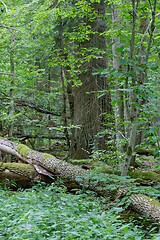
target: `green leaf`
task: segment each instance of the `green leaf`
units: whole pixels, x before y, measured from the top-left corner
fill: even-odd
[[[116,105],[117,102],[116,101],[112,101],[111,104],[112,106]]]
[[[121,59],[119,60],[121,61],[119,61],[121,65],[126,65],[128,62],[128,60],[123,58]]]
[[[114,51],[118,52],[116,53],[118,53],[124,50],[125,46],[123,45],[122,45]]]
[[[156,65],[149,68],[152,70],[156,70],[159,69],[159,66]]]

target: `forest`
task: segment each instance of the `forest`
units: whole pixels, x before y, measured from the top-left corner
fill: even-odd
[[[23,239],[32,240],[61,239],[68,240],[77,239],[84,240],[88,239],[125,240],[160,240],[160,82],[160,0],[17,0],[0,0],[0,53],[1,57],[0,66],[0,210],[1,214],[0,227],[0,239],[6,240]]]

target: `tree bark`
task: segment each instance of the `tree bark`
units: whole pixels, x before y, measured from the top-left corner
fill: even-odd
[[[22,187],[24,188],[32,186],[34,181],[40,179],[41,179],[41,175],[39,174],[38,173],[32,165],[21,163],[2,163],[4,162],[0,163],[0,181],[1,183],[6,181],[6,179],[10,180],[11,181],[10,186],[15,188]],[[11,184],[13,183],[14,185]],[[15,184],[16,182],[16,186]],[[8,183],[9,185],[9,182]]]
[[[138,91],[134,90],[132,96],[132,103],[134,103],[131,109],[130,113],[131,127],[127,151],[125,155],[125,160],[123,166],[121,175],[123,176],[127,175],[128,170],[131,162],[132,157],[136,143],[136,136],[138,131],[137,128],[138,119],[141,109],[142,105],[145,103],[143,99],[139,100],[137,96],[137,92]],[[139,0],[137,2],[137,6],[135,0],[132,0],[132,12],[133,10],[132,18],[133,16],[132,23],[132,32],[130,44],[130,59],[134,60],[135,48],[135,43],[136,23],[137,15],[136,13],[138,9]],[[151,44],[155,27],[156,6],[157,2],[158,1],[154,0],[153,7],[150,5],[151,10],[152,14],[151,28],[148,43],[147,50],[146,48],[145,62],[143,62],[143,60],[140,56],[140,59],[143,63],[145,65],[147,64],[150,52]],[[132,87],[136,87],[144,84],[145,79],[147,78],[147,74],[146,69],[141,70],[139,76],[136,76],[133,67],[128,67],[128,71],[132,76]],[[139,53],[143,55],[143,45]],[[146,26],[143,28],[146,29]],[[134,105],[135,103],[136,105],[135,107]]]
[[[15,34],[16,33],[12,32],[11,38],[11,42],[10,57],[10,65],[11,71],[11,75],[10,79],[11,77],[10,93],[10,99],[11,99],[9,112],[10,118],[11,119],[9,125],[8,132],[8,136],[11,137],[12,137],[13,133],[14,122],[13,118],[14,120],[14,100],[13,102],[14,96],[14,89],[13,91],[15,83],[14,80],[14,67],[15,69],[14,62],[14,46],[15,38]]]
[[[111,122],[112,109],[111,104],[111,98],[109,90],[109,86],[106,77],[94,74],[96,72],[107,68],[107,59],[105,55],[106,49],[106,40],[104,36],[106,29],[106,24],[104,19],[105,13],[105,4],[103,0],[101,0],[100,3],[95,2],[91,4],[92,9],[98,14],[94,16],[94,20],[90,20],[90,16],[86,16],[78,21],[82,23],[85,22],[87,26],[90,25],[91,33],[88,39],[84,39],[76,43],[78,47],[77,49],[76,58],[81,60],[81,62],[79,69],[80,73],[78,77],[81,82],[81,86],[74,86],[74,99],[73,124],[75,127],[73,130],[71,140],[71,154],[73,158],[88,158],[92,151],[106,148],[105,141],[107,138],[107,134],[102,133],[108,129],[107,123]],[[82,58],[84,49],[86,49],[86,55],[84,59]],[[87,52],[88,49],[91,52]],[[92,58],[90,55],[92,52]]]
[[[119,152],[123,152],[122,139],[124,138],[122,137],[125,133],[124,128],[124,100],[123,91],[120,91],[118,90],[122,88],[121,83],[122,82],[121,78],[117,77],[115,80],[115,87],[116,91],[115,96],[116,100],[115,111],[115,115],[116,135],[116,142],[117,146],[116,147],[118,151]],[[120,48],[120,37],[115,35],[112,38],[112,43],[113,63],[113,67],[117,73],[120,69],[120,64],[119,60],[121,56],[121,53],[117,53],[116,50],[119,46]],[[120,28],[121,18],[120,16],[121,12],[119,9],[119,8],[121,5],[121,0],[117,5],[113,5],[112,8],[112,23],[116,32],[119,32]]]
[[[99,183],[94,183],[90,181],[86,175],[91,171],[83,169],[79,167],[63,161],[58,159],[51,155],[39,152],[32,150],[25,145],[12,142],[6,139],[1,137],[0,140],[0,151],[2,151],[19,157],[23,161],[28,163],[34,166],[39,173],[44,175],[59,176],[66,180],[70,180],[74,181],[78,184],[80,183],[88,186],[87,188],[100,194],[104,196],[107,196],[111,194],[115,197],[120,193],[120,190],[117,186],[117,190],[111,191],[111,189],[103,190],[98,190]],[[148,216],[148,213],[152,219],[156,222],[160,222],[160,203],[153,199],[141,194],[134,194],[129,197],[132,203],[132,208],[142,214]],[[80,181],[76,178],[80,177]]]

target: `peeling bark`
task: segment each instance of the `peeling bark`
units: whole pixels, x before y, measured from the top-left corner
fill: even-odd
[[[79,167],[58,159],[53,156],[49,154],[39,152],[31,149],[25,145],[12,142],[6,139],[1,137],[0,140],[0,151],[1,151],[17,156],[22,160],[34,166],[35,168],[40,174],[56,176],[60,176],[66,180],[71,180],[79,184],[83,184],[88,186],[88,189],[96,192],[101,195],[106,196],[112,195],[115,199],[117,195],[121,195],[121,186],[117,187],[117,190],[112,191],[111,189],[103,190],[97,190],[100,184],[91,182],[85,175],[91,173],[91,171],[83,169]],[[141,194],[132,194],[129,198],[132,202],[131,207],[136,211],[143,215],[149,216],[156,222],[160,222],[160,203],[153,199]],[[76,178],[81,177],[81,182]]]

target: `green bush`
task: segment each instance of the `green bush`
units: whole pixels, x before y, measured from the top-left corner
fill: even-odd
[[[44,187],[34,188],[27,190],[15,192],[0,190],[0,211],[1,215],[0,226],[0,239],[7,240],[23,239],[32,240],[58,240],[60,239],[65,240],[80,239],[78,240],[95,239],[119,240],[124,239],[125,240],[136,239],[136,240],[143,239],[158,239],[156,234],[155,238],[147,238],[145,232],[132,223],[126,223],[117,215],[110,211],[106,212],[101,210],[101,205],[98,199],[80,194],[81,195],[74,195],[65,192],[65,188],[53,184],[49,187]]]

